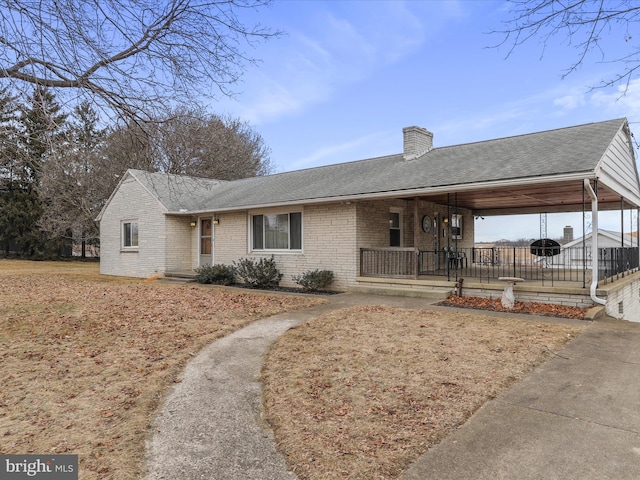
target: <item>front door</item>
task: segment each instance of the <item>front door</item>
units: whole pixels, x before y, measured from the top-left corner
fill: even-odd
[[[212,218],[202,218],[200,221],[200,259],[199,266],[208,265],[212,265],[213,258],[212,255],[213,238],[212,233]]]

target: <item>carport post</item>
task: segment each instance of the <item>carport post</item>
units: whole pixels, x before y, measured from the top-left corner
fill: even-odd
[[[414,200],[413,223],[414,243],[415,254],[414,263],[414,278],[418,280],[420,267],[419,265],[420,261],[419,246],[420,235],[419,228],[419,197],[415,197]]]

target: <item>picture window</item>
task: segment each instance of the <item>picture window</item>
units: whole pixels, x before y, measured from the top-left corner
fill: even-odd
[[[302,250],[302,212],[293,212],[291,213],[265,214],[253,215],[251,224],[252,228],[252,244],[253,250]]]

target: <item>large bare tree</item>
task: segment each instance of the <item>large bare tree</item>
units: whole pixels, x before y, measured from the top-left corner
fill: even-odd
[[[150,134],[155,169],[169,173],[225,180],[232,180],[269,174],[273,169],[270,159],[270,150],[265,144],[263,139],[248,123],[232,117],[223,117],[190,109],[176,109],[166,120],[154,122],[154,128]]]
[[[52,146],[50,156],[43,165],[41,179],[38,186],[38,192],[44,204],[43,213],[39,221],[39,227],[53,237],[80,240],[82,247],[82,256],[85,257],[87,243],[96,243],[99,237],[98,224],[94,221],[110,191],[116,183],[100,174],[100,157],[106,132],[100,128],[98,114],[86,101],[74,109],[65,126],[64,135]]]
[[[270,150],[265,144],[263,139],[248,123],[232,117],[223,117],[194,109],[178,108],[171,111],[168,117],[155,119],[144,128],[133,122],[112,132],[106,139],[101,162],[105,164],[100,168],[109,174],[100,173],[105,183],[110,178],[119,176],[128,168],[132,168],[224,180],[232,180],[274,173],[270,158]]]
[[[543,51],[558,40],[576,48],[576,56],[568,65],[563,76],[569,75],[581,66],[590,55],[596,55],[598,61],[620,64],[620,69],[618,73],[604,80],[600,86],[608,86],[620,83],[628,85],[631,80],[637,78],[640,67],[640,34],[637,33],[640,21],[640,3],[636,0],[509,0],[511,6],[509,19],[502,28],[492,32],[503,35],[503,39],[500,45],[507,45],[510,53],[525,43],[537,40],[541,43]]]
[[[14,87],[39,85],[51,88],[74,89],[96,101],[100,108],[141,121],[157,113],[157,109],[190,99],[196,94],[199,98],[231,93],[230,86],[239,79],[244,67],[255,60],[244,51],[258,41],[279,35],[257,24],[247,25],[248,11],[270,4],[271,0],[4,0],[0,4],[0,79],[11,81]]]

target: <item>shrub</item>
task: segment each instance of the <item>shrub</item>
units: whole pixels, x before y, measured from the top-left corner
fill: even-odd
[[[273,288],[278,286],[280,281],[283,276],[277,268],[273,256],[270,259],[262,258],[257,262],[253,259],[240,259],[238,263],[234,262],[236,273],[243,281],[246,285],[255,288]]]
[[[319,270],[318,269],[311,271],[307,271],[300,275],[295,275],[292,277],[293,281],[300,285],[305,292],[312,292],[320,290],[325,290],[334,280],[334,275],[332,271],[326,270]]]
[[[235,281],[235,267],[221,264],[217,264],[215,265],[206,265],[196,268],[196,279],[198,283],[207,284],[228,285],[232,285]]]

